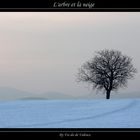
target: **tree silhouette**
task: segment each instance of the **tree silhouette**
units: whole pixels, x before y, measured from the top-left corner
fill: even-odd
[[[95,88],[99,90],[104,90],[106,93],[106,99],[110,99],[110,95],[111,91],[117,90],[121,87],[126,87],[128,79],[129,79],[133,78],[135,73],[136,73],[136,68],[133,67],[132,62],[132,58],[128,57],[129,56],[124,55],[119,51],[113,50],[109,50],[105,49],[97,52],[96,53],[95,57],[89,61],[83,64],[79,70],[78,77],[77,77],[79,82],[82,81],[82,82],[86,82],[90,84]]]

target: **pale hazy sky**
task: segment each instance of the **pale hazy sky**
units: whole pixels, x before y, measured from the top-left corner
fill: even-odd
[[[122,53],[132,57],[134,66],[137,68],[138,72],[135,77],[135,79],[128,82],[128,87],[124,91],[140,91],[140,76],[139,72],[140,68],[140,12],[0,12],[0,87],[11,87],[36,93],[40,93],[50,91],[56,91],[73,95],[86,95],[92,92],[86,84],[77,84],[75,75],[76,75],[80,66],[94,55],[94,52],[102,49],[116,49],[122,51]]]

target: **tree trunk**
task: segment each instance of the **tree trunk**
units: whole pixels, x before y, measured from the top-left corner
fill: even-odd
[[[106,95],[106,99],[110,99],[110,92],[112,91],[108,90],[107,89]]]

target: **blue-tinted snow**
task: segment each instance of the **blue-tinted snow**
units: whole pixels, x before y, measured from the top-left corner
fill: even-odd
[[[140,128],[140,99],[120,99],[112,100],[114,99],[106,100],[101,99],[99,100],[29,100],[14,101],[0,102],[0,128]]]

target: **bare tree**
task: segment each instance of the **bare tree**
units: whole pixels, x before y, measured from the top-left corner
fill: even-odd
[[[79,82],[81,81],[86,82],[92,85],[94,89],[95,88],[97,88],[99,90],[104,90],[106,93],[106,99],[110,99],[110,95],[111,91],[117,90],[121,87],[126,87],[127,83],[127,80],[133,78],[135,73],[136,73],[136,68],[133,67],[132,62],[132,58],[128,57],[129,56],[123,55],[120,51],[112,50],[102,50],[97,52],[94,58],[87,62],[83,64],[79,70],[78,76],[78,80]]]

